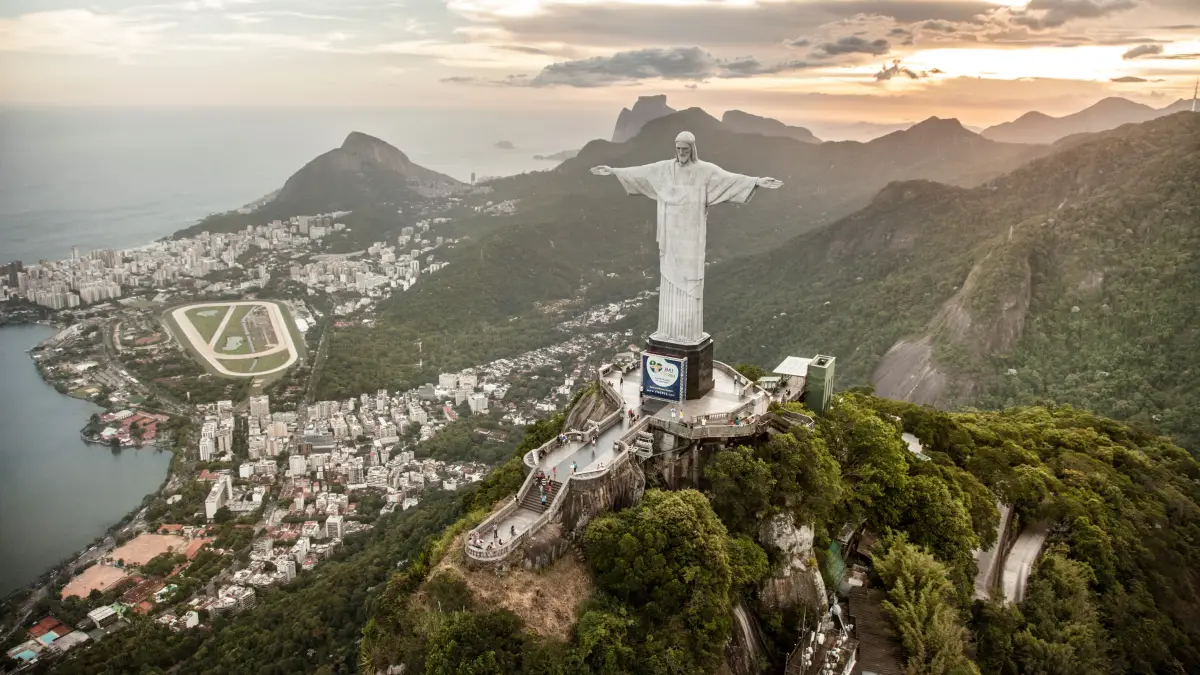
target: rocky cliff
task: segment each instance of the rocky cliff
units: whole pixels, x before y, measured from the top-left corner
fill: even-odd
[[[796,527],[790,514],[783,513],[778,515],[764,523],[759,532],[759,541],[765,548],[778,550],[784,562],[774,575],[766,580],[760,589],[760,600],[767,608],[778,608],[803,604],[823,611],[827,605],[826,589],[816,561],[813,549],[814,532],[808,525]]]
[[[616,143],[622,143],[636,136],[645,124],[660,117],[677,112],[666,104],[667,99],[666,95],[655,95],[653,96],[640,96],[631,109],[624,108],[619,115],[613,134],[612,141]]]

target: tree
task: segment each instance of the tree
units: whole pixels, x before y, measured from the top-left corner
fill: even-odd
[[[776,482],[772,502],[777,508],[790,511],[798,522],[819,523],[829,517],[835,506],[843,497],[842,473],[839,464],[830,453],[821,435],[802,427],[793,427],[790,433],[772,436],[761,448],[758,454],[771,468]]]
[[[223,506],[217,510],[214,515],[214,521],[218,524],[225,524],[231,521],[234,517],[231,510],[227,506]]]
[[[967,633],[949,597],[953,587],[947,577],[946,568],[931,555],[908,541],[903,535],[891,535],[880,540],[882,554],[876,560],[874,570],[882,580],[888,596],[883,605],[901,637],[907,659],[907,672],[911,675],[978,675],[979,669],[965,655]]]
[[[747,532],[756,532],[757,524],[771,504],[776,481],[767,462],[756,457],[753,450],[745,445],[718,451],[704,469],[705,476],[710,482],[713,495],[713,508],[731,530]]]
[[[455,612],[430,640],[425,672],[429,675],[507,675],[521,672],[522,650],[525,640],[518,617],[508,610],[501,609],[483,613]]]
[[[575,645],[567,660],[569,671],[594,675],[617,675],[635,671],[638,663],[635,645],[635,636],[637,621],[626,607],[609,599],[591,600],[582,612],[574,629]]]
[[[899,488],[906,481],[908,466],[908,453],[896,424],[885,421],[865,405],[861,395],[843,395],[838,396],[834,405],[818,420],[819,430],[829,452],[840,464],[842,477],[846,484],[847,494],[843,507],[851,519],[863,517],[888,490]]]
[[[1064,549],[1058,549],[1043,556],[1029,582],[1025,600],[1022,607],[1026,620],[1025,630],[1014,637],[1015,657],[1024,673],[1052,673],[1064,675],[1082,675],[1101,671],[1109,661],[1106,657],[1107,635],[1101,625],[1089,586],[1095,578],[1086,564],[1066,558]]]
[[[753,382],[757,382],[761,378],[769,374],[765,369],[755,364],[745,363],[741,363],[734,366],[735,370],[748,379]]]
[[[642,619],[639,665],[648,672],[672,672],[688,663],[699,669],[710,670],[719,664],[721,649],[730,628],[730,595],[732,575],[726,530],[704,497],[694,490],[667,492],[650,489],[639,504],[618,513],[606,514],[590,523],[584,539],[587,557],[598,587],[631,607]]]

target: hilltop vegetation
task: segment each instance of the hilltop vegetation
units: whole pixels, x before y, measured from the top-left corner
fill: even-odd
[[[714,267],[707,286],[707,321],[726,360],[774,364],[783,354],[837,354],[839,381],[845,385],[876,381],[883,395],[942,405],[1012,406],[1051,399],[1165,429],[1192,451],[1200,450],[1200,422],[1192,412],[1200,408],[1200,346],[1195,320],[1200,306],[1200,115],[1181,114],[1109,132],[970,190],[919,181],[893,184],[879,194],[869,207],[830,227],[734,265]],[[901,340],[911,353],[923,350],[929,361],[884,356]]]
[[[770,654],[788,653],[794,641],[802,608],[771,609],[761,603],[759,585],[786,561],[753,534],[768,520],[782,513],[816,526],[818,545],[823,547],[845,522],[859,522],[884,534],[876,554],[876,581],[889,593],[885,608],[901,634],[911,673],[1187,673],[1200,666],[1200,571],[1193,563],[1200,555],[1200,465],[1168,440],[1074,408],[1021,408],[991,413],[949,413],[860,394],[842,394],[814,432],[796,431],[755,447],[728,448],[717,454],[706,469],[705,492],[649,490],[637,506],[592,520],[582,537],[596,591],[576,609],[576,621],[566,644],[528,631],[521,616],[476,603],[462,579],[424,576],[444,556],[462,556],[461,550],[431,544],[427,565],[393,575],[366,630],[361,657],[374,668],[404,663],[406,673],[713,673],[721,666],[734,604],[743,603],[767,630]],[[1017,607],[970,601],[976,569],[971,550],[996,542],[997,499],[1013,506],[1017,527],[1043,521],[1051,523],[1051,548],[1032,576],[1026,601]],[[520,485],[520,472],[485,479],[484,489],[497,496]],[[906,450],[900,432],[918,435],[930,460],[921,461]],[[439,540],[445,543],[483,518],[482,511],[461,520]],[[425,599],[445,598],[440,613]]]

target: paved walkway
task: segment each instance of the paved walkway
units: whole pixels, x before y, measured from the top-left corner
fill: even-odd
[[[615,456],[614,443],[627,432],[630,426],[628,414],[630,408],[641,417],[641,368],[623,374],[616,368],[602,378],[622,397],[621,419],[599,436],[594,444],[587,441],[569,440],[565,445],[554,448],[540,457],[537,466],[550,477],[564,483],[563,489],[569,489],[572,462],[580,473],[610,465]],[[662,405],[652,416],[670,421],[672,407],[681,412],[681,419],[692,419],[717,413],[728,413],[749,400],[740,396],[740,389],[746,385],[743,378],[735,378],[722,370],[714,368],[714,389],[701,400]],[[511,537],[513,527],[519,535],[541,515],[522,506],[497,524],[499,536],[507,542]],[[491,535],[479,530],[487,542]]]

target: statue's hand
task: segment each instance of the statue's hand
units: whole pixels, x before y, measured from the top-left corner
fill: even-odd
[[[777,189],[783,185],[782,181],[769,177],[762,177],[757,179],[756,184],[759,187],[769,189]]]
[[[599,175],[603,176],[612,175],[612,169],[608,166],[603,165],[594,167],[590,170],[592,174]]]

